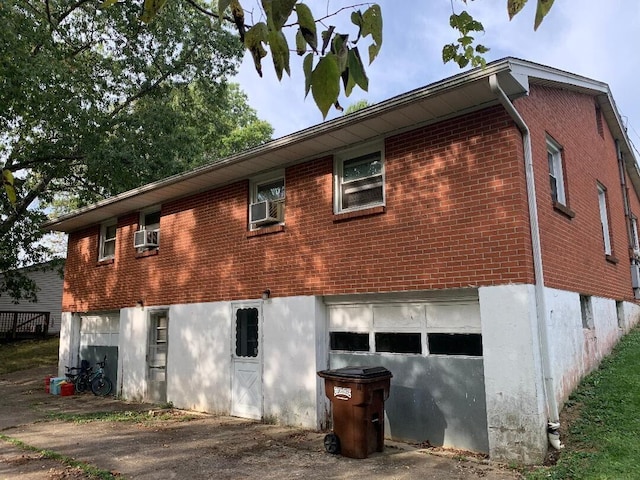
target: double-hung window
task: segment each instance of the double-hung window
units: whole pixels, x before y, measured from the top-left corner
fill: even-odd
[[[335,212],[337,213],[384,205],[385,200],[384,181],[384,158],[383,147],[379,145],[347,152],[336,156],[335,165]]]
[[[255,179],[251,182],[251,189],[249,215],[250,228],[253,229],[284,222],[285,181],[283,171],[266,176],[262,176]]]
[[[598,191],[598,197],[599,209],[602,231],[604,246],[604,250],[606,255],[612,255],[612,249],[610,232],[607,205],[606,188],[598,183],[597,187]]]
[[[561,147],[555,142],[549,138],[547,140],[547,154],[548,160],[551,195],[553,201],[561,205],[566,206],[567,202],[563,171],[562,154]]]
[[[117,227],[116,220],[111,221],[101,225],[99,241],[99,256],[98,261],[107,260],[115,258],[115,248]]]

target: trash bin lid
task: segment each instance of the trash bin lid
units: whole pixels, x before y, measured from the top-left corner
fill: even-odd
[[[383,376],[392,376],[390,371],[384,367],[380,366],[348,366],[342,368],[322,371],[321,373],[327,375],[338,377],[353,378],[373,378]]]

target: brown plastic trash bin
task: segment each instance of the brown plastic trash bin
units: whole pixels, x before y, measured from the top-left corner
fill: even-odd
[[[330,453],[338,453],[351,458],[366,458],[370,453],[383,451],[384,445],[384,401],[388,398],[392,373],[384,367],[351,366],[338,369],[321,371],[317,374],[325,380],[325,394],[331,400],[333,408],[333,433],[328,434],[325,438],[325,449]]]

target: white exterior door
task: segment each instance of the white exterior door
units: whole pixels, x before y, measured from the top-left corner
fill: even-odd
[[[147,400],[156,403],[162,403],[166,402],[167,398],[166,368],[167,364],[168,340],[168,311],[150,311],[150,321],[147,354]]]
[[[233,307],[232,348],[232,384],[231,415],[239,417],[257,419],[261,419],[263,415],[262,368],[262,348],[260,344],[262,323],[261,318],[260,304]]]

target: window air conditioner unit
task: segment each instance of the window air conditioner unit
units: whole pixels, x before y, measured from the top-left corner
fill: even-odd
[[[251,224],[260,225],[270,223],[282,222],[283,203],[279,202],[263,201],[250,204],[249,213],[249,220]]]
[[[159,230],[141,230],[134,233],[134,248],[141,248],[158,247],[159,243]]]

